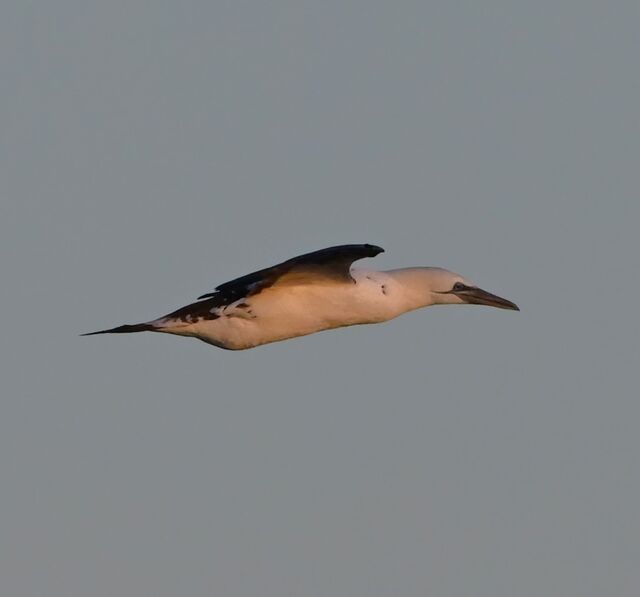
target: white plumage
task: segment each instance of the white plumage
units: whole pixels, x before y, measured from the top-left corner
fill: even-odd
[[[353,262],[364,257],[372,257],[384,251],[379,247],[364,244],[332,247],[300,256],[221,285],[195,302],[165,316],[142,324],[125,325],[84,335],[153,331],[193,337],[225,349],[238,350],[339,327],[382,322],[414,309],[437,304],[482,304],[506,309],[519,310],[514,303],[482,290],[459,275],[440,268],[420,267],[381,271],[351,268]]]

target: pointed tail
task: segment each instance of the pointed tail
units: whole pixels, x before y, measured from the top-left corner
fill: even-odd
[[[153,331],[158,329],[152,325],[148,323],[140,323],[142,324],[123,325],[109,329],[93,332],[89,333],[81,334],[81,336],[86,336],[102,334],[115,333],[131,333],[147,331]]]

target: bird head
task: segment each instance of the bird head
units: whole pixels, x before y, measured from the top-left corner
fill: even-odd
[[[460,275],[445,269],[432,267],[422,268],[431,296],[432,304],[469,304],[484,305],[499,308],[519,311],[519,307],[514,303],[480,288]]]

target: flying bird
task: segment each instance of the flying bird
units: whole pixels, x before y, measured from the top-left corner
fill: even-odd
[[[197,301],[149,322],[120,326],[83,335],[150,331],[193,337],[223,349],[240,350],[339,327],[383,322],[415,309],[439,304],[475,304],[519,311],[518,306],[512,302],[483,290],[456,273],[438,267],[413,267],[383,271],[351,268],[354,261],[384,253],[383,248],[369,244],[351,244],[331,247],[298,256],[271,267],[251,273],[220,285],[212,292],[202,295]]]

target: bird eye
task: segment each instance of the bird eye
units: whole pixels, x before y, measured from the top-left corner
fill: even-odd
[[[452,290],[455,291],[460,291],[466,288],[466,286],[461,282],[456,282],[454,285]]]

